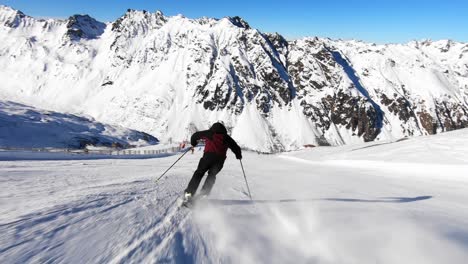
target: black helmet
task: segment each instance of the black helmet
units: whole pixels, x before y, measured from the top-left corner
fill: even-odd
[[[218,134],[227,134],[227,131],[225,127],[222,123],[218,122],[215,123],[211,126],[210,131],[211,131]]]

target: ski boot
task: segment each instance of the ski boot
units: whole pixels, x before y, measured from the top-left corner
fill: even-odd
[[[191,193],[186,192],[185,191],[184,196],[182,203],[182,206],[187,207],[191,207],[191,206],[193,202],[193,197]]]

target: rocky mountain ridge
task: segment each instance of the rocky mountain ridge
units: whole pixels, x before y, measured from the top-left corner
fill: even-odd
[[[190,19],[182,16],[167,17],[160,11],[154,12],[128,10],[122,17],[111,23],[103,24],[86,15],[75,15],[66,20],[47,20],[35,19],[8,7],[0,7],[0,16],[0,53],[1,79],[0,98],[50,109],[90,115],[102,122],[117,124],[152,134],[163,141],[187,139],[193,131],[207,128],[212,122],[223,120],[230,132],[244,147],[260,151],[271,152],[298,149],[305,145],[337,145],[368,141],[438,133],[468,126],[468,44],[449,40],[435,41],[416,41],[405,44],[380,45],[356,41],[347,41],[313,37],[290,41],[278,34],[263,33],[251,27],[240,17]]]

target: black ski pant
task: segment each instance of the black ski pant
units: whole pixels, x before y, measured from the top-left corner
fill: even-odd
[[[224,162],[224,158],[221,158],[216,155],[209,155],[205,154],[200,160],[198,166],[191,179],[185,191],[185,192],[190,193],[193,195],[195,194],[202,179],[205,173],[208,171],[208,175],[203,186],[201,190],[201,194],[209,195],[214,184],[216,179],[216,175],[220,172],[223,167]]]

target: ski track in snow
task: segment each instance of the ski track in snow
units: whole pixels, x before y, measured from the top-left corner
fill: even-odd
[[[468,213],[465,176],[467,147],[453,139],[463,139],[467,131],[442,136],[418,138],[391,144],[323,148],[272,155],[244,154],[244,164],[253,196],[252,201],[247,197],[245,183],[238,161],[230,154],[209,199],[200,201],[193,210],[179,207],[177,202],[200,158],[200,152],[185,157],[157,184],[154,179],[176,160],[178,156],[141,160],[33,161],[0,161],[0,263],[7,263],[286,263],[464,263],[468,256]],[[445,154],[466,153],[451,164],[441,161]],[[435,153],[420,155],[414,154],[422,148],[430,148]],[[401,160],[407,160],[405,169],[390,169],[401,166]],[[438,163],[443,165],[432,174]],[[440,148],[444,141],[448,147]],[[448,168],[448,174],[441,175]]]
[[[173,238],[177,231],[177,229],[184,225],[187,218],[187,215],[180,211],[180,207],[177,203],[177,198],[173,203],[173,204],[164,215],[163,219],[153,227],[136,240],[130,245],[119,253],[110,263],[124,263],[129,260],[132,255],[139,249],[141,250],[143,244],[151,240],[155,241],[159,241],[157,247],[151,250],[157,254],[167,245],[169,240]]]

